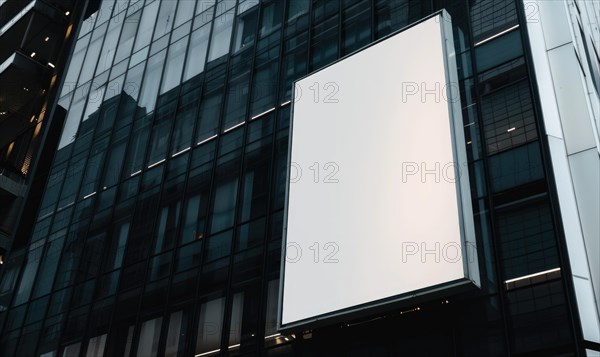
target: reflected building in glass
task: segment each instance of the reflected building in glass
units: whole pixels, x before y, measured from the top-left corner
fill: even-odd
[[[2,0],[0,4],[0,274],[8,251],[13,244],[23,244],[29,237],[34,218],[31,213],[37,209],[56,147],[59,134],[65,118],[65,109],[55,107],[59,89],[65,74],[65,70],[75,38],[75,30],[83,19],[98,9],[100,0],[40,0],[36,1]]]
[[[378,355],[593,355],[599,351],[598,304],[599,199],[598,110],[598,2],[562,1],[262,0],[103,0],[98,11],[81,23],[58,104],[67,115],[39,208],[28,213],[34,218],[33,232],[9,253],[0,282],[0,354],[4,356],[49,356]],[[481,290],[430,300],[420,300],[374,317],[283,335],[277,329],[277,319],[292,90],[294,81],[443,8],[452,16],[482,284]],[[566,31],[552,32],[550,26],[560,26]],[[315,94],[307,87],[303,95]]]

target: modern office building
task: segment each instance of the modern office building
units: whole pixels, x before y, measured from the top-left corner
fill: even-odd
[[[87,1],[65,0],[34,1],[4,0],[0,2],[0,227],[0,263],[3,262],[6,251],[17,237],[25,237],[20,244],[27,244],[33,215],[27,214],[22,225],[18,224],[22,211],[36,211],[47,176],[65,115],[62,109],[53,110],[64,70],[74,39],[74,31],[88,10],[90,14],[98,7],[99,1],[90,1],[90,7],[86,8]]]
[[[519,0],[272,0],[105,0],[80,26],[55,111],[67,111],[39,208],[32,210],[31,233],[9,251],[0,280],[0,356],[264,356],[528,355],[595,356],[600,354],[599,302],[600,212],[599,2],[578,0],[541,1]],[[451,14],[479,267],[480,288],[448,295],[410,299],[390,309],[308,329],[278,331],[279,296],[287,181],[290,165],[288,152],[293,82],[442,9]],[[411,48],[397,56],[411,56]]]

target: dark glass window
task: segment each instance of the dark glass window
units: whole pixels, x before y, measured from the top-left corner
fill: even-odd
[[[128,127],[118,131],[114,134],[113,142],[111,145],[110,151],[107,157],[107,161],[102,182],[102,188],[110,187],[116,184],[119,180],[126,150],[127,141],[129,137],[129,131],[130,127]]]
[[[127,178],[140,171],[141,171],[148,142],[152,120],[152,116],[145,116],[134,123],[133,130],[128,148],[128,154],[125,163],[124,178]]]
[[[57,269],[66,235],[66,228],[52,234],[48,238],[48,242],[46,245],[39,272],[36,282],[36,286],[32,297],[35,298],[51,293],[52,286]]]
[[[149,167],[165,160],[169,146],[169,141],[175,113],[176,102],[174,101],[157,109],[155,122],[152,130],[152,134],[150,142],[150,150],[148,160],[148,165]]]
[[[57,202],[62,184],[64,180],[67,170],[67,165],[68,164],[64,163],[53,167],[49,175],[48,181],[41,204],[39,214],[38,212],[38,217],[43,217],[54,211],[55,206]]]
[[[273,57],[277,59],[263,64],[260,62],[255,70],[252,86],[252,95],[251,112],[250,116],[252,117],[274,107],[275,103],[277,86],[277,79],[279,64],[279,46],[278,46],[268,51],[276,52]]]
[[[44,241],[40,241],[31,245],[30,244],[29,252],[27,256],[27,262],[24,268],[19,286],[16,292],[13,304],[15,306],[24,303],[29,299],[33,285],[34,284],[37,271],[44,252]]]
[[[158,191],[158,187],[145,193],[141,196],[135,211],[134,219],[132,223],[128,246],[125,254],[124,263],[128,264],[139,261],[147,257],[153,240],[148,238],[152,236],[153,227],[158,209],[159,198]]]
[[[520,30],[515,30],[476,47],[475,51],[475,55],[477,63],[477,71],[482,72],[499,65],[507,62],[523,55],[523,51],[522,46]]]
[[[502,191],[542,179],[544,175],[541,158],[541,154],[538,141],[529,144],[491,156],[489,159],[491,182],[494,192],[498,192]]]
[[[77,274],[79,269],[79,264],[84,244],[84,239],[86,230],[82,229],[79,233],[76,229],[72,228],[66,241],[58,271],[55,284],[55,289],[63,288],[74,283]]]
[[[193,135],[193,130],[197,109],[197,102],[192,102],[192,103],[179,109],[175,122],[171,142],[171,155],[176,155],[181,153],[185,150],[190,149],[192,144],[191,142]]]
[[[281,93],[282,101],[289,100],[291,99],[293,81],[301,77],[307,73],[308,67],[307,59],[308,43],[308,32],[306,31],[285,40],[284,45],[284,51],[282,65],[282,73],[280,77],[282,82],[281,87]]]
[[[245,121],[249,90],[249,75],[243,75],[230,81],[228,87],[225,108],[223,130],[226,130],[239,123]]]
[[[338,58],[338,30],[338,15],[335,15],[328,18],[322,22],[314,25],[312,34],[311,51],[311,69],[316,70],[330,63]]]
[[[501,242],[501,248],[504,276],[507,280],[559,267],[559,261],[554,231],[550,209],[545,201],[539,204],[518,208],[513,208],[498,215],[499,238]]]
[[[376,33],[376,37],[380,38],[397,30],[419,19],[423,13],[429,12],[428,2],[416,0],[375,0],[375,11]]]
[[[188,313],[185,311],[178,311],[170,314],[168,326],[168,333],[166,339],[164,357],[173,357],[182,356],[185,350],[186,342],[186,338],[188,334]]]
[[[572,340],[570,328],[564,328],[570,324],[565,299],[565,294],[561,280],[555,281],[518,289],[508,292],[509,310],[511,317],[511,334],[514,353],[527,354],[537,350],[549,350],[567,345],[567,350],[571,350],[570,344]]]
[[[259,31],[259,35],[263,37],[276,30],[280,28],[283,17],[284,1],[271,1],[271,2],[263,6],[261,18],[261,22]]]
[[[476,43],[500,32],[517,24],[517,11],[515,2],[512,0],[478,0],[471,3],[471,18],[474,41]]]
[[[343,38],[342,47],[343,54],[348,54],[368,44],[371,40],[371,8],[369,2],[352,0],[354,1],[344,1],[344,6],[346,7],[343,12],[342,34]]]
[[[269,188],[270,160],[270,155],[265,155],[270,148],[270,140],[265,139],[265,140],[256,144],[264,143],[266,147],[258,146],[246,154],[246,159],[244,171],[242,178],[242,192],[240,212],[240,218],[242,222],[256,218],[266,214]],[[252,148],[249,145],[248,149]]]
[[[81,195],[86,196],[97,191],[99,177],[103,167],[104,159],[108,146],[109,138],[105,136],[104,138],[96,141],[93,146],[86,164],[86,170],[81,188]]]
[[[221,296],[221,298],[210,300],[202,304],[198,321],[197,335],[194,353],[199,354],[217,350],[220,348],[222,325],[223,327],[223,319],[225,302],[225,298]]]
[[[237,193],[238,180],[236,178],[231,180],[225,181],[217,185],[215,192],[211,220],[211,232],[217,232],[229,228],[233,225],[235,213],[235,208]]]
[[[309,9],[311,0],[295,0],[293,1],[289,1],[287,5],[288,7],[288,12],[287,17],[288,21],[294,20],[298,17],[307,13]]]
[[[107,255],[105,267],[104,271],[111,271],[109,270],[120,268],[122,265],[129,232],[130,225],[129,222],[120,222],[115,225],[110,243],[110,249]]]
[[[58,205],[59,208],[75,202],[76,198],[83,174],[84,169],[87,157],[87,153],[81,153],[73,157],[69,165],[65,178],[65,183],[63,187]]]
[[[196,137],[196,143],[201,143],[205,140],[208,139],[217,134],[222,97],[222,94],[219,90],[206,95],[202,100],[199,114]]]
[[[81,258],[82,263],[81,264],[79,274],[78,281],[94,278],[99,272],[104,246],[106,239],[106,233],[99,233],[97,234],[90,234],[90,236],[87,240]]]
[[[156,356],[158,352],[158,345],[160,338],[161,327],[162,321],[162,317],[161,317],[143,322],[140,328],[138,343],[137,348],[137,356]]]
[[[172,248],[175,241],[175,237],[179,220],[181,207],[180,201],[174,201],[169,203],[169,205],[162,207],[159,211],[157,226],[156,240],[155,244],[154,253],[158,253],[166,249]]]
[[[486,141],[486,147],[488,154],[493,154],[507,150],[537,139],[537,130],[532,100],[527,79],[523,80],[515,84],[503,87],[482,97],[481,105],[482,118],[484,126],[484,133]]]
[[[181,247],[178,251],[176,262],[176,268],[177,272],[187,270],[193,267],[197,267],[201,262],[202,254],[202,240],[197,240],[197,241],[187,245]]]
[[[258,13],[259,6],[258,5],[259,1],[255,0],[248,0],[242,2],[238,5],[236,25],[234,33],[234,40],[232,53],[236,53],[239,51],[243,51],[247,49],[251,49],[256,36]]]

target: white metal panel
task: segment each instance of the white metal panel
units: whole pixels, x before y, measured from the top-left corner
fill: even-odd
[[[581,223],[585,241],[587,256],[591,273],[591,279],[597,301],[600,302],[600,159],[597,150],[591,149],[586,151],[572,155],[569,158],[573,181]]]
[[[568,253],[570,258],[571,269],[573,274],[589,279],[590,275],[586,257],[586,253],[583,236],[580,224],[577,206],[574,193],[569,165],[564,146],[563,140],[548,136],[548,140],[552,164],[560,206],[563,226],[566,240]]]
[[[547,134],[559,138],[563,138],[562,128],[559,115],[553,80],[547,53],[547,47],[545,41],[544,27],[541,25],[545,18],[540,11],[533,21],[527,21],[527,29],[531,45],[531,52],[533,59],[535,73],[538,84],[538,89],[543,115],[545,129]],[[529,0],[525,0],[524,3],[525,8],[538,9],[545,6],[546,1]],[[557,10],[553,6],[552,10]]]
[[[546,44],[548,50],[552,49],[565,44],[572,42],[569,19],[566,4],[564,1],[543,1],[535,1],[536,6],[531,8],[539,10],[539,19],[543,27],[543,31]],[[533,16],[528,23],[535,22],[537,19]]]
[[[597,314],[592,312],[597,311],[591,284],[589,280],[577,276],[573,276],[574,285],[581,324],[584,340],[600,343],[600,324]]]
[[[574,153],[595,147],[596,145],[585,93],[582,80],[582,76],[579,63],[576,58],[574,48],[570,45],[565,45],[552,50],[548,53],[552,75],[554,82],[562,126],[568,155]]]

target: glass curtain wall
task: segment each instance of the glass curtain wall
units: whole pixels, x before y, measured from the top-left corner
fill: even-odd
[[[565,284],[560,274],[561,262],[547,179],[524,34],[520,26],[520,8],[516,0],[289,0],[103,0],[99,11],[86,20],[80,30],[59,103],[69,113],[28,245],[14,249],[6,261],[0,284],[0,351],[2,356],[135,356],[286,355],[397,355],[401,354],[468,355],[545,354],[568,353],[576,350]],[[277,307],[292,84],[295,80],[444,7],[452,15],[471,185],[483,284],[481,291],[390,312],[385,319],[342,325],[283,336],[276,329]],[[518,278],[546,271],[553,271],[535,284]]]

